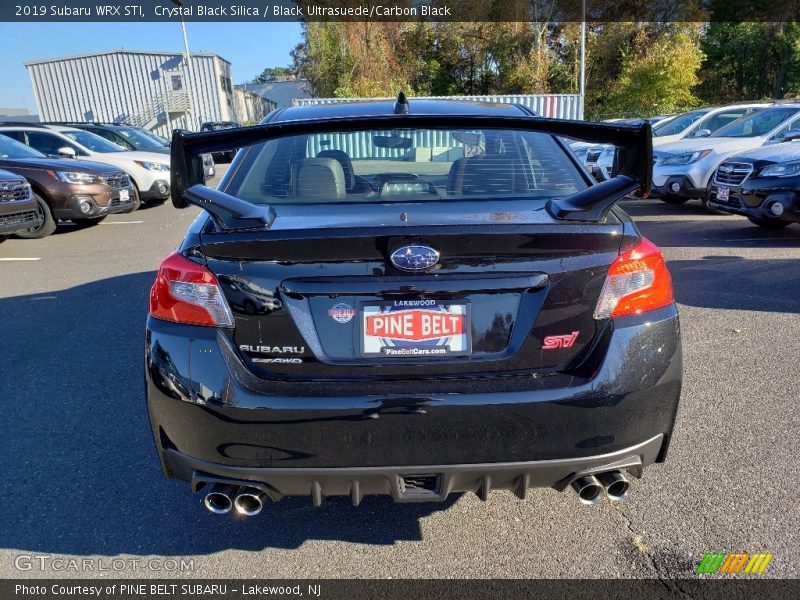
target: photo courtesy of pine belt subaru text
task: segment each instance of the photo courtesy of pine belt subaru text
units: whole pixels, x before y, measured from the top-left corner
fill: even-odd
[[[203,207],[178,249],[162,262],[151,290],[145,342],[146,404],[164,475],[188,482],[210,512],[252,515],[285,496],[308,496],[315,506],[329,496],[348,496],[355,506],[367,495],[386,495],[398,502],[441,502],[453,493],[474,492],[485,500],[493,490],[511,490],[523,499],[531,486],[573,491],[584,504],[623,499],[647,466],[664,461],[676,418],[682,378],[679,324],[669,273],[659,250],[615,203],[628,194],[650,190],[651,124],[611,125],[539,118],[520,105],[408,99],[401,93],[396,102],[376,101],[289,108],[272,112],[261,125],[203,133],[174,132],[172,144],[172,204]],[[621,146],[615,177],[596,185],[561,137]],[[240,149],[216,191],[203,185],[202,155],[230,148]]]

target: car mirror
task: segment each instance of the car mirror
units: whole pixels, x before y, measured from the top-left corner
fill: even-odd
[[[712,132],[708,129],[700,129],[695,133],[693,137],[698,138],[708,137],[710,136]]]
[[[59,157],[64,158],[70,158],[74,159],[77,155],[74,149],[70,147],[65,146],[65,147],[58,148],[57,153]]]

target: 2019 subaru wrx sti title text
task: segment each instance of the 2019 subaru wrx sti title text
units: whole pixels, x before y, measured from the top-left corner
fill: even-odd
[[[681,384],[681,355],[678,318],[664,258],[614,203],[628,193],[650,188],[650,124],[622,126],[542,119],[517,106],[466,102],[407,100],[401,95],[397,102],[370,102],[293,108],[274,112],[259,126],[207,133],[176,132],[172,144],[173,204],[204,207],[178,250],[162,263],[152,289],[146,337],[147,404],[164,473],[190,482],[212,512],[258,513],[267,499],[309,494],[317,506],[325,496],[346,495],[357,505],[366,494],[386,494],[400,502],[441,501],[453,492],[473,491],[485,499],[493,489],[511,489],[524,498],[528,487],[574,488],[585,503],[625,497],[629,475],[640,477],[645,466],[664,460],[675,420]],[[622,146],[616,177],[595,186],[559,136]],[[201,154],[242,147],[217,191],[203,186]]]

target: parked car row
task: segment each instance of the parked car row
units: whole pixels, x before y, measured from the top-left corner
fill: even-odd
[[[696,198],[711,211],[747,216],[753,223],[766,228],[781,228],[793,222],[800,222],[800,204],[796,201],[800,187],[800,146],[793,143],[800,138],[800,104],[774,103],[743,103],[721,107],[700,109],[658,121],[653,127],[653,185],[651,196],[670,204],[681,204]],[[599,182],[610,178],[613,172],[616,149],[612,146],[572,144],[572,149]]]
[[[143,129],[122,125],[98,123],[48,123],[0,122],[0,167],[12,175],[11,181],[24,181],[30,190],[29,206],[18,199],[13,202],[4,198],[0,229],[0,236],[13,234],[23,238],[42,238],[54,232],[59,220],[70,220],[82,227],[91,226],[100,222],[109,214],[135,211],[143,202],[162,203],[170,197],[170,176],[169,141]],[[215,166],[210,153],[203,156],[205,179],[215,176]],[[29,211],[35,212],[35,218],[21,218]]]

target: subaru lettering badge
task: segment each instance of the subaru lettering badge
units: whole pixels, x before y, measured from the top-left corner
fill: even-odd
[[[434,266],[439,260],[439,252],[429,246],[423,245],[406,245],[395,250],[390,257],[394,266],[401,270],[408,271],[419,271],[428,269]]]

